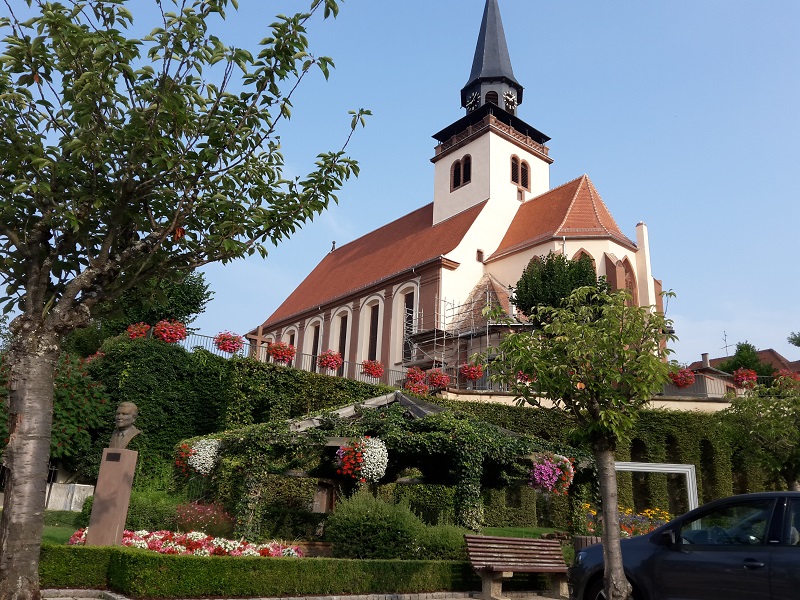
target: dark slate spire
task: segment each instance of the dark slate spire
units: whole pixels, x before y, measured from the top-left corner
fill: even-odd
[[[486,103],[488,99],[516,116],[516,108],[522,101],[523,88],[516,80],[514,76],[497,0],[487,0],[476,47],[471,74],[468,82],[461,91],[461,103],[469,112]]]

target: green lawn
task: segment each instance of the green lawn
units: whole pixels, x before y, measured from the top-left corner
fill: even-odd
[[[480,532],[484,535],[491,536],[509,537],[532,538],[539,538],[544,534],[553,532],[558,530],[552,528],[538,527],[531,527],[527,528],[519,527],[486,527]]]
[[[74,527],[54,526],[45,526],[43,536],[43,541],[55,544],[66,544],[69,539],[76,530]]]

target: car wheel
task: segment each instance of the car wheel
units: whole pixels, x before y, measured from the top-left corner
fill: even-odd
[[[585,597],[585,600],[606,600],[606,595],[604,589],[603,580],[602,578],[597,581],[590,587],[588,592]],[[638,600],[636,595],[632,593],[631,600]]]

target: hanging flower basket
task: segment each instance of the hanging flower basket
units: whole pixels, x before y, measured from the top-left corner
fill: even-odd
[[[748,388],[752,389],[755,385],[757,381],[757,374],[754,370],[741,368],[733,372],[733,379],[736,386],[742,388]]]
[[[214,339],[215,346],[220,350],[224,352],[234,354],[243,348],[244,344],[243,338],[237,334],[226,331],[217,334]]]
[[[676,372],[670,372],[669,376],[675,386],[679,388],[685,388],[694,384],[696,379],[693,371],[687,368],[683,368]]]
[[[146,337],[150,329],[150,325],[143,322],[132,324],[127,327],[127,332],[130,339],[142,338]]]
[[[380,361],[374,360],[366,360],[361,363],[361,373],[367,376],[374,378],[379,378],[383,376],[384,372],[384,367]]]
[[[337,371],[343,364],[343,360],[341,354],[338,352],[330,349],[325,351],[318,356],[317,363],[319,367],[331,371]]]
[[[360,483],[377,483],[385,474],[388,463],[388,452],[384,442],[377,438],[366,437],[350,440],[349,444],[341,447],[336,451],[337,461],[337,474],[351,477]]]
[[[573,459],[553,453],[541,453],[534,455],[533,465],[529,473],[529,486],[545,492],[551,492],[558,495],[566,495],[574,477]]]
[[[439,369],[435,369],[428,372],[427,377],[428,385],[432,388],[437,389],[441,389],[445,388],[449,385],[450,381],[450,377]]]
[[[160,320],[155,326],[153,330],[153,336],[168,343],[175,343],[184,339],[187,337],[187,332],[184,324],[175,320]]]
[[[483,377],[483,369],[482,365],[476,364],[465,363],[460,366],[459,372],[465,379],[474,381],[479,379]]]
[[[294,346],[285,342],[276,342],[267,345],[267,352],[275,363],[283,364],[287,364],[293,360],[296,354],[296,350]]]

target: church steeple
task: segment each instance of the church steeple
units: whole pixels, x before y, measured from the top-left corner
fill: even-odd
[[[516,116],[518,105],[522,103],[523,89],[514,76],[497,0],[487,0],[475,52],[472,69],[468,82],[461,91],[461,105],[466,108],[468,113],[488,103],[494,104],[504,109],[511,114]]]

